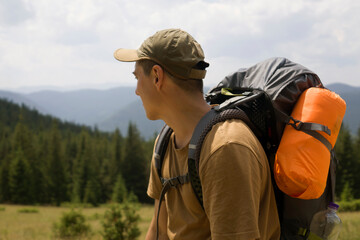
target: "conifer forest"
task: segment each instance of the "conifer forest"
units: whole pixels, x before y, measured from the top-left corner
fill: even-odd
[[[118,130],[111,132],[101,132],[96,127],[92,128],[62,121],[51,116],[42,115],[35,110],[0,99],[0,203],[58,205],[65,202],[82,203],[87,203],[95,206],[113,201],[120,202],[130,195],[137,198],[142,203],[153,202],[146,194],[151,158],[155,136],[150,139],[143,139],[136,126],[130,122],[126,133],[122,133]],[[336,194],[338,198],[347,198],[342,200],[360,199],[360,128],[357,136],[353,136],[345,124],[341,130],[335,148],[336,155],[338,162],[336,173]]]
[[[32,110],[24,106],[20,106],[4,100],[0,100],[0,203],[27,204],[44,204],[59,205],[64,202],[87,203],[95,206],[111,201],[120,202],[129,195],[136,196],[140,202],[151,202],[146,193],[149,173],[149,169],[154,139],[143,140],[135,124],[129,123],[128,130],[126,136],[118,130],[110,133],[104,132],[91,128],[61,121],[53,117],[39,114],[36,110]]]

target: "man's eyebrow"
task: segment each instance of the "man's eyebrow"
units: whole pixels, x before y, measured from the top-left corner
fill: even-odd
[[[134,71],[131,73],[136,76],[136,72]]]

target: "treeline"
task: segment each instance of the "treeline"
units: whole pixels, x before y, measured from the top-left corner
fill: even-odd
[[[0,99],[0,202],[5,203],[28,204],[51,204],[58,205],[64,202],[87,203],[94,205],[111,201],[121,202],[125,197],[135,197],[141,202],[151,202],[146,193],[151,156],[155,137],[149,140],[143,140],[135,124],[130,123],[125,137],[119,130],[109,133],[87,127],[61,121],[53,117],[41,115],[35,110]],[[336,156],[338,160],[337,168],[336,193],[338,199],[348,201],[355,198],[360,200],[360,127],[357,136],[352,136],[347,126],[342,126],[335,148]]]
[[[349,201],[355,199],[360,199],[360,134],[360,128],[358,129],[356,137],[352,135],[347,125],[343,125],[341,128],[335,147],[335,154],[338,161],[337,163],[336,176],[336,193],[338,200]]]
[[[60,121],[54,117],[41,115],[35,110],[0,99],[0,202],[22,204],[50,204],[59,205],[63,202],[88,203],[94,205],[111,201],[119,202],[128,197],[135,197],[142,202],[151,201],[146,195],[150,161],[153,144],[153,140],[146,140],[142,139],[136,125],[129,123],[127,135],[123,136],[119,130],[109,133],[102,132],[96,129]]]

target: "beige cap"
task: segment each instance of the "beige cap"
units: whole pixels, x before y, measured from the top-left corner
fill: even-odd
[[[154,61],[161,65],[170,73],[176,77],[183,79],[203,79],[206,74],[205,68],[210,65],[204,61],[204,54],[200,45],[191,35],[184,31],[179,29],[165,29],[157,32],[152,36],[145,40],[138,50],[130,49],[119,49],[115,51],[114,56],[117,60],[125,62],[132,62],[144,59],[149,59]]]

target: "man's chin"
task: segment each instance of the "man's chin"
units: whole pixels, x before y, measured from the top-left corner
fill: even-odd
[[[159,118],[153,115],[147,113],[146,115],[148,120],[153,120],[151,121],[159,120]]]

